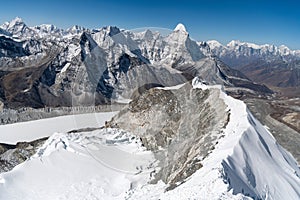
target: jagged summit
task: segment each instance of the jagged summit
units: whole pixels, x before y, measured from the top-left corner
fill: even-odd
[[[73,103],[70,98],[66,99],[65,96],[69,92],[66,88],[74,87],[69,84],[77,81],[75,78],[78,66],[87,65],[91,65],[91,67],[86,69],[85,79],[89,80],[94,72],[100,80],[96,83],[99,102],[107,101],[107,99],[116,98],[120,95],[125,98],[130,98],[131,94],[127,91],[119,90],[119,88],[130,88],[133,92],[137,84],[141,84],[145,81],[162,85],[170,85],[179,84],[194,77],[195,75],[204,74],[205,81],[213,84],[218,83],[220,84],[233,85],[223,78],[229,74],[224,72],[222,76],[218,71],[219,68],[211,57],[211,53],[205,46],[199,45],[190,37],[183,24],[178,24],[174,31],[165,36],[157,32],[153,32],[150,30],[138,33],[121,30],[117,27],[113,26],[108,26],[95,30],[91,30],[78,26],[74,26],[66,30],[58,29],[50,25],[41,25],[37,27],[17,26],[12,29],[4,29],[13,36],[10,46],[15,48],[3,48],[2,52],[3,56],[9,57],[10,60],[2,59],[3,64],[1,70],[11,70],[15,66],[19,66],[18,60],[14,60],[15,57],[23,57],[24,61],[22,65],[37,66],[43,63],[44,59],[48,60],[50,64],[46,65],[41,71],[32,70],[37,75],[30,78],[38,77],[40,83],[41,91],[46,91],[40,93],[32,89],[32,84],[35,80],[24,83],[26,85],[19,88],[15,87],[9,87],[10,92],[14,94],[23,94],[9,99],[2,93],[3,99],[8,99],[6,103],[11,105],[17,102],[21,105],[25,105],[23,95],[28,99],[28,105],[35,105],[39,107],[42,105],[47,105],[56,106],[57,104],[69,106]],[[131,79],[135,79],[137,73],[145,74],[145,78],[141,78],[133,84]],[[54,98],[52,93],[55,93],[61,87],[63,92],[50,101],[48,99]],[[90,54],[96,57],[92,64],[86,61]],[[160,70],[161,67],[164,71],[157,72],[165,79],[157,78],[156,73],[150,72]],[[37,99],[27,98],[29,93],[35,97],[42,94],[42,97]],[[7,79],[4,84],[15,84],[14,79]],[[93,66],[101,66],[98,72],[94,71]],[[83,87],[82,92],[90,95],[90,91],[85,92]],[[138,66],[144,66],[143,72],[138,71],[143,69]],[[20,75],[16,73],[16,81]],[[179,75],[174,79],[174,73]],[[94,88],[92,84],[86,87]],[[83,104],[88,102],[83,98]],[[52,49],[50,57],[48,52]],[[245,78],[239,76],[238,80]],[[15,22],[21,21],[20,19],[16,19]],[[152,74],[151,78],[147,73]],[[150,62],[152,66],[147,66]],[[152,65],[158,67],[154,69]],[[232,71],[230,69],[222,71]],[[133,77],[128,80],[127,77]]]
[[[0,27],[6,30],[12,30],[17,28],[15,27],[26,27],[26,25],[23,20],[19,17],[16,17],[16,18],[10,21],[11,22],[6,22]]]
[[[238,40],[234,40],[230,41],[227,45],[229,47],[233,47],[241,44],[242,43]]]
[[[43,32],[49,33],[54,32],[58,32],[60,29],[55,26],[51,24],[42,24],[38,26],[33,27],[35,28],[33,29],[39,30]]]
[[[74,34],[78,34],[84,31],[85,29],[85,28],[78,25],[76,25],[72,26],[72,27],[67,29],[66,31],[69,33]]]
[[[222,47],[224,45],[219,42],[220,41],[214,40],[210,40],[208,41],[207,42],[211,48],[220,47]]]
[[[239,40],[233,40],[226,45],[228,46],[226,47],[231,48],[239,46],[242,46],[255,49],[262,49],[262,48],[271,50],[275,48],[276,47],[272,44],[262,44],[262,45],[249,42],[242,42]]]
[[[16,17],[16,18],[9,22],[10,26],[12,26],[19,23],[24,23],[24,22],[20,17]]]
[[[144,38],[149,40],[152,39],[153,39],[153,34],[151,30],[147,29],[144,33]]]
[[[12,35],[16,37],[22,37],[26,36],[30,37],[34,35],[34,31],[26,25],[22,19],[18,17],[16,17],[16,18],[9,22],[5,22],[0,28],[1,28],[7,32],[8,32]]]
[[[174,30],[174,31],[178,31],[187,32],[185,26],[181,23],[179,23]]]
[[[110,35],[111,37],[120,33],[121,32],[119,28],[115,26],[108,26],[107,29],[109,33],[109,37]]]

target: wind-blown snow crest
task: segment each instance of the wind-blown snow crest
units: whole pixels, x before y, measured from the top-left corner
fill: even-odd
[[[198,171],[185,183],[169,193],[166,194],[167,199],[171,199],[172,194],[188,195],[190,197],[199,199],[241,199],[247,196],[257,199],[299,199],[300,195],[300,171],[294,158],[279,145],[269,131],[258,121],[251,114],[243,102],[226,95],[224,92],[220,92],[220,98],[224,99],[230,113],[230,120],[224,131],[226,136],[221,139],[213,152],[208,158],[204,160],[203,167]],[[206,89],[216,87],[201,84],[197,79],[193,79],[194,88],[201,88]]]
[[[203,166],[182,184],[174,189],[170,191],[160,194],[159,192],[163,186],[161,182],[156,185],[150,185],[137,192],[131,197],[140,198],[141,193],[145,195],[150,191],[158,194],[152,199],[201,199],[205,200],[210,199],[270,199],[299,199],[300,195],[300,171],[294,158],[279,145],[274,138],[262,124],[253,117],[243,102],[226,95],[222,90],[221,86],[209,86],[204,84],[196,77],[192,83],[194,88],[199,88],[205,90],[220,90],[220,97],[224,100],[228,107],[230,114],[230,119],[224,131],[224,137],[219,140],[214,151],[202,162]]]

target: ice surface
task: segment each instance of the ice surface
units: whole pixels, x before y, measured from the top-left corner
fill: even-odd
[[[40,138],[47,137],[51,135],[56,132],[67,132],[72,130],[84,128],[89,127],[99,127],[103,126],[105,122],[111,119],[117,112],[105,112],[103,113],[93,113],[87,114],[71,115],[52,118],[38,120],[5,125],[0,125],[0,143],[15,144],[18,142],[26,141],[27,142],[35,140]]]

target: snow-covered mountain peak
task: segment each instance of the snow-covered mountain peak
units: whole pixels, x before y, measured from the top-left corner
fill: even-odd
[[[121,32],[119,28],[115,26],[108,26],[107,29],[110,37],[111,37],[120,33]]]
[[[75,25],[65,31],[68,33],[75,34],[79,34],[86,30],[85,28],[77,25]]]
[[[187,32],[185,26],[181,23],[180,23],[175,27],[174,31],[176,31]]]
[[[8,28],[12,28],[12,27],[21,25],[25,25],[25,24],[21,18],[17,17],[16,18],[9,22]]]
[[[0,25],[0,29],[6,30],[9,25],[9,22],[5,22],[4,24]]]
[[[94,32],[99,33],[102,35],[105,34],[105,36],[107,36],[112,37],[117,35],[121,33],[122,32],[121,29],[115,26],[107,26],[103,27],[99,29],[98,29]]]
[[[167,37],[174,41],[176,41],[180,43],[181,42],[179,41],[184,42],[189,38],[189,35],[185,28],[185,26],[183,24],[179,23],[176,27],[173,32],[170,33]]]
[[[0,28],[5,29],[3,30],[7,32],[14,37],[16,37],[22,39],[27,38],[31,38],[36,35],[36,31],[26,25],[21,18],[17,17],[16,18],[9,22],[4,23]]]
[[[291,50],[286,46],[285,45],[281,45],[280,47],[279,45],[279,52],[283,54],[284,55],[288,55],[289,54]]]
[[[225,46],[216,40],[210,40],[208,42],[207,40],[207,44],[212,48],[223,47]]]
[[[238,40],[233,40],[226,45],[229,48],[234,48],[242,46],[247,48],[258,49],[266,49],[272,51],[276,48],[275,47],[273,44],[269,44],[259,45],[254,43],[246,42],[242,42]]]
[[[143,38],[147,40],[148,40],[153,38],[153,34],[151,30],[147,29],[144,33]]]
[[[230,47],[235,46],[241,43],[239,40],[232,40],[226,45]]]
[[[247,42],[242,42],[238,40],[233,40],[226,45],[221,45],[218,41],[212,40],[207,42],[211,49],[214,54],[222,59],[226,58],[225,59],[225,63],[226,62],[235,68],[236,65],[239,66],[242,64],[240,62],[234,63],[230,61],[231,59],[241,57],[245,58],[246,57],[254,61],[258,59],[262,59],[270,62],[276,60],[281,60],[285,62],[287,61],[300,60],[300,50],[292,50],[288,48],[288,47],[284,45],[278,46],[271,44],[258,44]]]
[[[35,26],[35,28],[40,29],[46,30],[50,32],[54,30],[59,29],[57,27],[51,24],[42,24],[39,26]]]
[[[51,24],[41,24],[43,25],[35,26],[34,29],[38,32],[40,32],[44,34],[47,33],[45,34],[56,33],[62,32],[64,31]]]

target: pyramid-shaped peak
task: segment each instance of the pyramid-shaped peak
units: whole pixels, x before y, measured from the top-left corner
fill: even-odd
[[[11,21],[13,22],[23,22],[23,21],[20,17],[16,17],[16,18]]]
[[[24,23],[22,19],[20,17],[16,17],[16,18],[12,20],[9,24],[12,25],[23,23]]]
[[[121,31],[118,27],[114,26],[108,26],[107,28],[109,36],[111,37],[120,33],[121,33]]]
[[[144,33],[144,38],[148,38],[149,39],[153,37],[153,34],[151,30],[147,29]]]
[[[6,23],[2,26],[5,27],[7,29],[9,29],[17,27],[21,27],[26,26],[22,19],[18,17],[16,17],[16,18],[7,23]]]
[[[179,23],[174,30],[175,31],[180,31],[187,32],[185,26],[181,23]]]

